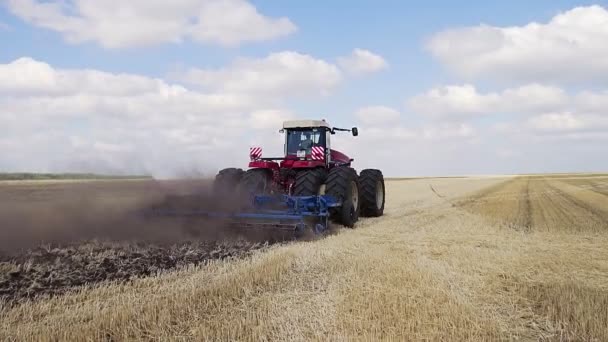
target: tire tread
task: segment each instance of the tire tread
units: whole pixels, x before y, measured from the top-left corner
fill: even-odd
[[[343,205],[338,208],[334,208],[331,212],[332,220],[342,224],[348,227],[353,227],[358,219],[360,206],[359,204],[359,208],[355,208],[355,214],[354,218],[350,218],[350,205],[345,202],[347,202],[345,197],[349,194],[350,190],[348,189],[351,181],[355,181],[358,186],[358,179],[356,171],[352,168],[348,167],[334,167],[329,172],[326,184],[326,194],[335,197],[337,200],[342,201]]]
[[[293,195],[298,196],[313,196],[318,194],[320,188],[325,182],[327,178],[327,173],[325,169],[313,169],[309,170],[301,171],[297,173],[295,182],[294,186]]]
[[[366,169],[361,172],[359,178],[361,193],[360,191],[361,199],[361,215],[367,217],[378,217],[383,215],[384,207],[384,202],[378,209],[376,194],[378,181],[381,181],[381,183],[384,188],[384,195],[386,196],[383,173],[379,170],[375,169]]]

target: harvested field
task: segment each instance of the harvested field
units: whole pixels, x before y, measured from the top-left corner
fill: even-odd
[[[388,182],[386,216],[361,220],[356,229],[339,229],[337,233],[318,240],[275,245],[236,259],[216,260],[166,273],[125,282],[109,283],[76,292],[0,308],[0,340],[380,340],[445,340],[608,341],[608,263],[607,196],[596,189],[602,185],[607,176],[556,176],[417,179]]]
[[[604,233],[608,232],[608,177],[601,176],[537,177],[519,177],[493,187],[462,200],[457,205],[484,216],[498,224],[504,224],[516,229],[526,231],[530,230],[556,232],[591,232]]]

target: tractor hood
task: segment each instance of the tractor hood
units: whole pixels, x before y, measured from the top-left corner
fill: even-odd
[[[352,161],[351,158],[341,152],[337,151],[338,150],[331,149],[330,152],[332,161],[335,162],[343,164],[347,164],[351,162]]]

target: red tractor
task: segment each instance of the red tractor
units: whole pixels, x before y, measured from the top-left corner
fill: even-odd
[[[281,132],[285,134],[284,157],[262,158],[262,149],[255,147],[250,149],[250,158],[249,169],[245,171],[238,168],[228,168],[220,171],[215,179],[214,187],[218,190],[244,195],[284,194],[298,196],[330,195],[342,205],[331,209],[331,220],[352,228],[360,216],[377,217],[383,215],[385,200],[385,186],[382,171],[374,169],[362,170],[359,176],[351,166],[353,160],[341,152],[331,149],[330,138],[339,131],[351,132],[354,137],[358,135],[358,128],[346,129],[332,127],[324,120],[295,120],[284,122]]]

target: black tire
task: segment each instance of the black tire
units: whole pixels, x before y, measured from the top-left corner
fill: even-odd
[[[272,180],[270,171],[266,169],[248,169],[244,174],[239,184],[238,189],[240,196],[247,198],[254,195],[267,194],[271,193]]]
[[[293,190],[293,196],[314,196],[319,195],[319,192],[322,186],[325,182],[327,178],[327,170],[321,168],[317,169],[311,169],[297,172]]]
[[[332,196],[336,199],[342,202],[342,206],[331,210],[331,216],[332,220],[345,226],[352,228],[358,220],[360,208],[359,193],[359,183],[357,174],[355,170],[349,167],[333,167],[328,174],[326,185],[326,194]]]
[[[215,194],[223,194],[228,193],[232,194],[235,193],[236,189],[242,178],[245,172],[241,169],[237,168],[227,168],[222,170],[216,175],[213,188]]]
[[[378,217],[383,215],[385,203],[385,184],[382,172],[380,170],[372,169],[368,169],[361,171],[359,178],[360,187],[361,209],[361,215],[367,217]]]

